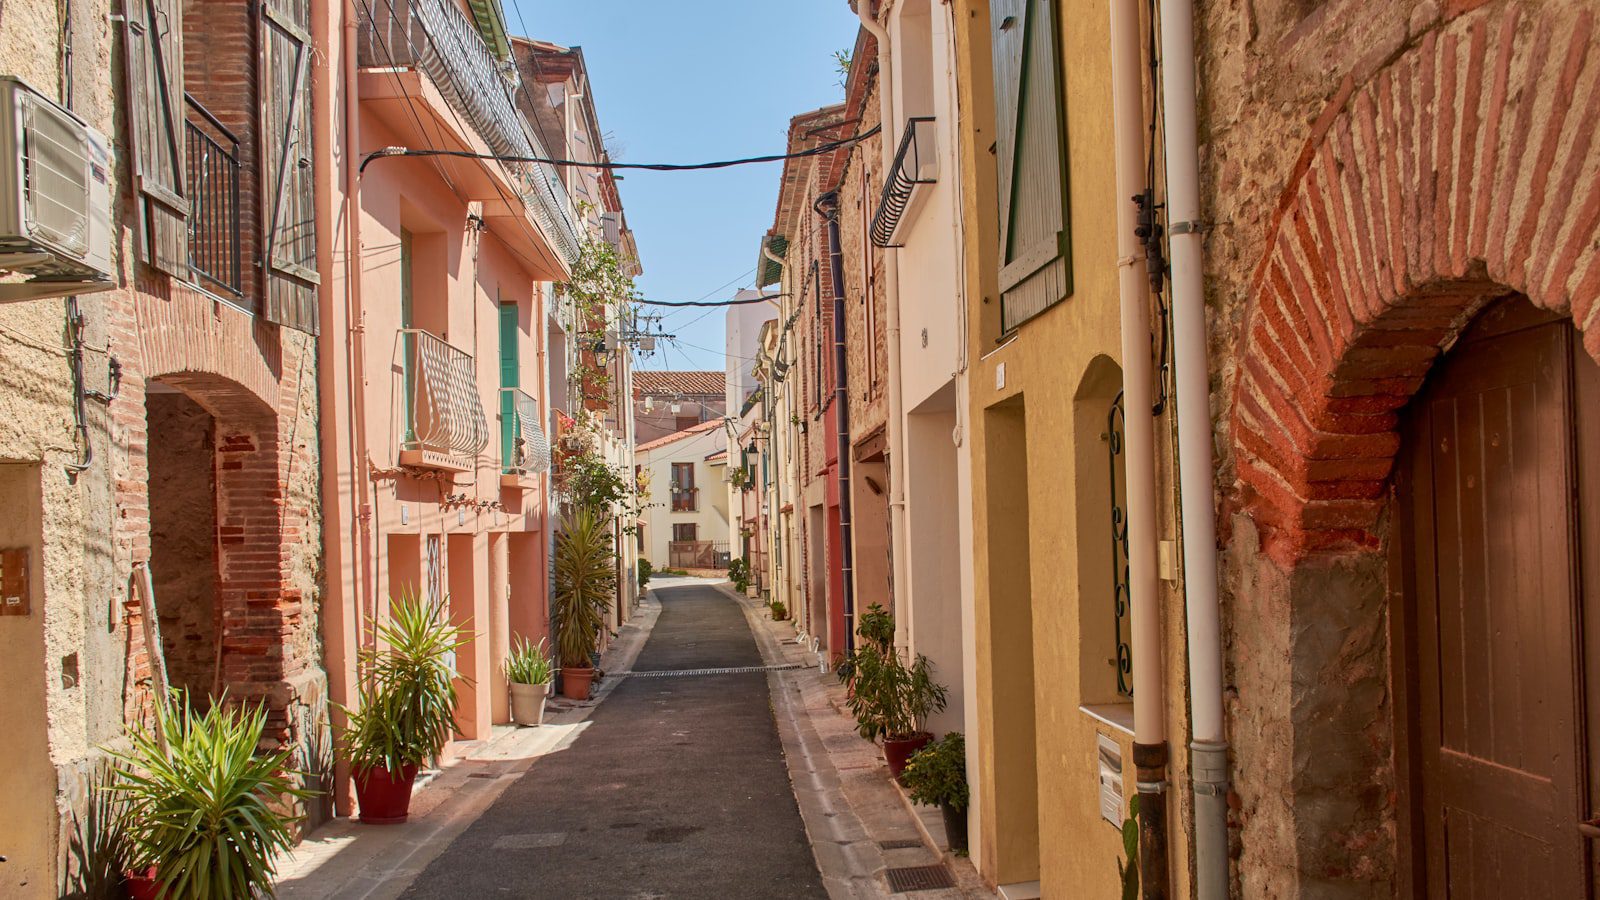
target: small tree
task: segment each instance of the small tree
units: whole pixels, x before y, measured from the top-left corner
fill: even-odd
[[[615,553],[612,547],[608,515],[595,507],[580,506],[565,520],[561,533],[557,536],[554,560],[553,602],[557,629],[557,650],[560,663],[564,668],[585,668],[591,665],[590,655],[597,645],[605,620],[606,607],[615,591]]]

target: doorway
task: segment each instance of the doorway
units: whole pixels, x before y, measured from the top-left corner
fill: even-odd
[[[219,594],[216,444],[216,422],[212,414],[186,394],[170,388],[159,390],[152,388],[145,401],[150,442],[148,449],[151,561],[155,600],[168,680],[173,688],[185,691],[191,705],[202,709],[223,692],[223,620]]]
[[[1600,367],[1583,352],[1574,327],[1516,297],[1497,303],[1475,321],[1411,404],[1396,479],[1400,508],[1396,573],[1405,602],[1400,633],[1406,695],[1401,739],[1410,747],[1401,781],[1410,794],[1411,874],[1433,899],[1490,895],[1497,898],[1594,897],[1591,842],[1600,835],[1595,825],[1596,777],[1592,710],[1600,697],[1584,696],[1600,654],[1600,559],[1596,520],[1600,507],[1600,428],[1576,414],[1600,405]]]

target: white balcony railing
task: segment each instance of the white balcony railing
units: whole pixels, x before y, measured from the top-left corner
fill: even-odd
[[[401,462],[442,468],[467,469],[488,444],[491,434],[477,386],[473,356],[430,333],[419,329],[404,329],[399,332],[404,398],[404,428],[401,439]]]
[[[427,74],[452,106],[461,113],[495,154],[505,156],[550,158],[529,122],[517,110],[509,92],[517,87],[515,67],[498,62],[472,21],[451,0],[388,0],[365,8],[360,34],[359,64],[364,67],[414,67]],[[518,185],[522,203],[555,245],[554,250],[570,266],[577,258],[579,242],[570,200],[553,167],[542,163],[504,163]]]
[[[551,461],[549,443],[540,424],[537,403],[532,396],[517,388],[503,388],[501,393],[502,405],[502,436],[503,474],[518,476],[535,475],[549,470]]]

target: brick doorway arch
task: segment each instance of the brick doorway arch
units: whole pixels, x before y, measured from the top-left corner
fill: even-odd
[[[173,687],[186,687],[197,702],[215,694],[234,702],[266,703],[269,709],[268,739],[275,742],[289,739],[287,665],[297,609],[285,597],[282,481],[277,415],[245,386],[213,373],[184,372],[163,375],[147,382],[146,410],[151,528],[151,563],[168,667]]]
[[[1387,562],[1392,483],[1402,413],[1435,364],[1479,312],[1497,298],[1520,293],[1541,309],[1571,317],[1589,354],[1600,358],[1600,170],[1590,163],[1600,151],[1591,122],[1600,114],[1600,47],[1589,10],[1498,3],[1479,7],[1421,36],[1359,87],[1347,82],[1316,126],[1282,197],[1267,248],[1256,269],[1247,317],[1234,341],[1236,365],[1228,431],[1241,515],[1230,547],[1230,678],[1238,690],[1231,723],[1240,806],[1241,876],[1264,879],[1243,889],[1249,895],[1331,890],[1353,896],[1394,896],[1408,883],[1397,813],[1395,761],[1408,753],[1394,727]]]

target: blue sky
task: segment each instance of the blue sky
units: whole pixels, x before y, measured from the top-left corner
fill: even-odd
[[[503,0],[510,30],[584,50],[601,124],[622,162],[696,162],[782,152],[790,117],[843,99],[833,52],[852,47],[859,23],[845,0],[802,0],[801,5],[760,0]],[[646,298],[665,300],[725,299],[752,281],[760,237],[771,225],[782,163],[771,163],[704,172],[624,172],[621,193],[645,271],[638,284]],[[681,340],[638,363],[647,369],[723,368],[723,310],[692,309],[671,312],[663,327]]]

